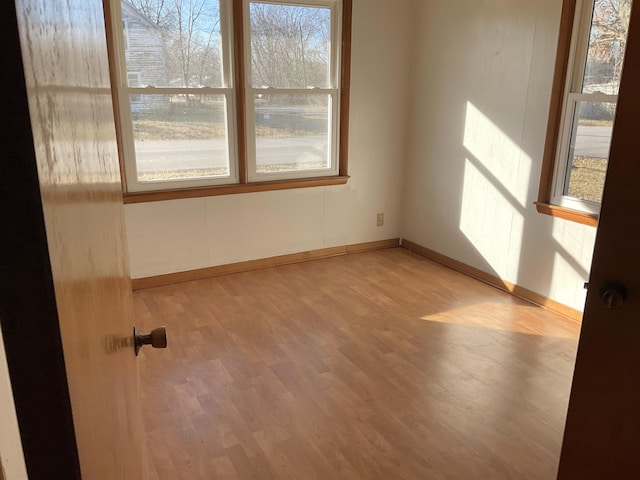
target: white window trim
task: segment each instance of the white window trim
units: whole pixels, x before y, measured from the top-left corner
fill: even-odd
[[[114,85],[120,113],[120,132],[126,189],[129,193],[160,191],[170,189],[181,189],[221,185],[231,185],[239,183],[237,149],[236,114],[237,110],[235,99],[236,95],[233,86],[233,21],[231,0],[220,0],[220,12],[223,72],[224,87],[206,88],[170,88],[149,86],[140,88],[128,87],[123,29],[116,28],[113,33],[115,45],[114,54],[117,65],[116,85]],[[228,144],[227,145],[229,161],[229,175],[217,177],[203,177],[195,179],[174,179],[139,182],[136,161],[130,98],[133,94],[212,94],[225,96]],[[110,11],[114,25],[123,25],[121,4],[120,0],[110,1]]]
[[[165,198],[179,198],[295,188],[310,186],[345,184],[348,180],[346,139],[339,138],[348,128],[348,110],[349,86],[342,92],[344,74],[349,79],[349,65],[344,63],[342,54],[350,55],[351,24],[345,29],[343,14],[351,20],[351,0],[256,0],[263,3],[329,8],[331,12],[331,83],[327,89],[304,89],[305,94],[327,94],[331,105],[328,131],[331,169],[290,171],[281,173],[262,173],[255,176],[255,154],[249,151],[253,142],[247,137],[255,134],[253,119],[248,121],[249,114],[253,115],[253,92],[244,85],[238,85],[239,73],[235,68],[242,68],[245,82],[250,78],[250,64],[233,65],[238,56],[233,47],[238,39],[234,26],[244,29],[243,41],[247,38],[248,0],[220,0],[224,88],[208,89],[198,88],[196,93],[224,94],[227,100],[227,119],[230,176],[201,178],[185,180],[175,179],[163,181],[137,181],[133,125],[129,94],[163,94],[172,92],[170,88],[147,86],[133,88],[128,86],[127,79],[122,22],[122,8],[119,0],[107,0],[109,18],[112,79],[112,88],[118,113],[117,126],[121,158],[123,187],[126,204]],[[250,55],[250,44],[245,44],[243,55]],[[242,9],[242,18],[233,16],[240,11],[238,7]],[[342,43],[346,39],[345,52],[342,52]],[[278,93],[288,93],[282,89],[276,89]]]
[[[564,194],[568,177],[570,158],[571,140],[573,136],[575,109],[579,102],[584,101],[617,103],[617,95],[610,95],[594,93],[582,93],[582,85],[589,45],[589,40],[594,4],[594,0],[577,0],[572,32],[571,42],[565,86],[559,136],[554,165],[554,171],[550,203],[589,214],[599,214],[600,208],[600,203],[574,198]]]
[[[245,100],[246,138],[248,177],[249,182],[256,182],[278,180],[290,180],[328,176],[338,176],[339,168],[340,94],[341,35],[342,29],[342,0],[313,0],[293,1],[243,0],[244,50],[245,80]],[[254,88],[252,84],[251,57],[250,3],[259,3],[308,7],[321,7],[328,8],[331,13],[331,59],[329,80],[330,84],[328,88],[297,89],[293,88]],[[329,148],[329,156],[330,168],[316,169],[270,173],[257,173],[256,136],[256,123],[254,98],[256,94],[286,94],[329,95],[329,116],[328,120]]]

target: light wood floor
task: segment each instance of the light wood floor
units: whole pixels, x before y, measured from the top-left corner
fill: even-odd
[[[134,297],[139,322],[146,328],[166,324],[170,341],[168,350],[143,350],[140,360],[151,471],[153,480],[242,479],[464,479],[555,479],[579,328],[576,322],[531,305],[399,248],[328,259],[140,291]]]

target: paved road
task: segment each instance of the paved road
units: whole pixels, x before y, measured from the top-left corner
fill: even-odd
[[[577,132],[575,147],[575,156],[582,156],[600,158],[608,158],[611,138],[612,127],[596,126],[579,126]]]
[[[227,163],[227,152],[226,142],[222,139],[205,140],[144,141],[136,144],[136,156],[139,172],[143,173],[225,167]],[[326,137],[320,136],[307,136],[291,138],[257,138],[257,165],[288,164],[294,164],[299,162],[320,161],[327,156],[322,152],[326,151]]]
[[[227,161],[226,142],[221,139],[203,140],[145,141],[136,145],[137,153],[138,171],[144,173],[225,167]],[[258,156],[257,161],[258,165],[293,164],[300,162],[319,161],[327,157],[324,153],[326,137],[320,136],[305,136],[292,138],[259,138],[257,142]],[[600,158],[608,158],[610,143],[611,127],[591,126],[578,126],[575,150],[575,155]]]

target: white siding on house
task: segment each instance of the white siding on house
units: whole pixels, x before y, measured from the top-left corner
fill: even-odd
[[[161,30],[151,23],[126,2],[122,2],[122,15],[124,32],[125,56],[126,60],[128,85],[132,87],[153,86],[167,86],[168,82],[163,40]],[[169,106],[168,96],[160,95],[136,95],[132,102],[132,112],[134,116],[139,113],[154,110],[167,110]]]

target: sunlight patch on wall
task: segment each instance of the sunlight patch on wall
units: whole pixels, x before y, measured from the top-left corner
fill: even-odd
[[[526,207],[531,171],[531,158],[525,154],[519,146],[477,108],[471,102],[467,102],[464,139],[464,147],[476,158],[522,207]]]
[[[524,224],[524,218],[518,211],[479,169],[469,159],[465,159],[464,184],[460,222],[460,229],[492,268],[501,278],[512,278],[513,264],[517,268]]]
[[[571,263],[564,255],[559,252],[554,252],[553,270],[554,274],[551,280],[551,287],[550,294],[551,298],[557,299],[562,303],[569,305],[576,305],[576,308],[580,309],[584,306],[584,302],[586,298],[586,291],[583,284],[576,281],[576,270]]]
[[[526,204],[531,170],[531,159],[504,133],[490,120],[472,104],[467,102],[464,145],[470,155],[465,158],[464,179],[460,220],[460,229],[498,276],[513,281],[517,280],[519,269],[524,227],[524,208]]]
[[[551,293],[562,302],[580,310],[584,308],[586,293],[583,283],[588,281],[597,229],[571,222],[555,220],[553,224],[552,234],[556,248],[554,256],[554,274],[551,280]]]
[[[552,235],[557,244],[562,246],[566,253],[575,262],[578,267],[573,269],[580,275],[586,275],[590,271],[597,229],[572,222],[568,222],[558,219],[554,219],[552,230]]]

